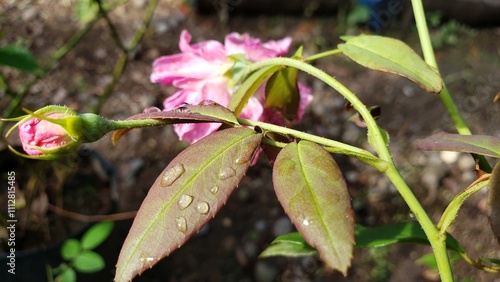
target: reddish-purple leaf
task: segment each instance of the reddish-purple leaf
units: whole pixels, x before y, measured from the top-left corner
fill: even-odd
[[[340,170],[330,154],[317,144],[309,141],[302,141],[298,143],[291,143],[284,147],[276,159],[273,171],[273,180],[277,196],[285,211],[309,245],[317,249],[324,262],[331,268],[337,269],[345,275],[351,263],[354,241],[354,217],[345,181]]]
[[[488,214],[490,225],[497,240],[500,245],[500,162],[497,162],[492,172],[489,186],[488,203]]]
[[[159,126],[171,124],[186,123],[217,123],[238,124],[237,120],[233,113],[228,109],[210,100],[206,100],[197,105],[192,105],[186,104],[176,109],[169,111],[162,111],[157,108],[150,108],[145,110],[145,112],[127,118],[127,120],[151,120],[150,124],[143,126]],[[131,129],[121,129],[114,132],[112,138],[113,143]]]
[[[418,140],[415,143],[417,148],[421,150],[438,151],[452,151],[472,153],[491,157],[500,158],[500,137],[489,136],[485,135],[464,135],[439,132],[427,138]]]
[[[130,281],[137,275],[150,268],[162,258],[168,255],[179,247],[212,218],[226,201],[232,191],[238,184],[248,168],[261,142],[261,135],[250,129],[242,128],[232,128],[216,132],[206,137],[181,152],[165,169],[154,183],[140,208],[123,246],[118,260],[115,281]]]

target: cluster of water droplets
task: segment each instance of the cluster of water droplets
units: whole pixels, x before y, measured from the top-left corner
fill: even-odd
[[[193,195],[183,194],[177,199],[177,205],[180,210],[185,210],[191,207],[199,214],[206,215],[209,213],[211,208],[209,203],[203,200],[197,201]],[[180,164],[176,164],[167,170],[162,176],[160,183],[161,186],[166,187],[173,185],[186,171],[184,165]],[[226,166],[221,169],[217,175],[217,178],[222,181],[236,176],[236,169],[230,166]],[[253,157],[253,152],[249,152],[245,150],[233,161],[234,165],[242,165],[251,161]],[[188,229],[188,224],[187,219],[183,216],[179,216],[175,218],[175,224],[178,231],[185,234]],[[209,193],[215,196],[220,190],[219,186],[213,185],[208,188]]]
[[[190,207],[194,208],[197,213],[203,215],[208,214],[210,210],[210,206],[208,202],[204,201],[198,201],[193,205],[192,205],[194,201],[194,197],[190,195],[184,194],[180,196],[177,202],[177,205],[180,210],[184,210]],[[187,221],[184,216],[180,216],[175,219],[176,221],[176,226],[179,231],[183,233],[187,233]],[[208,190],[213,194],[217,193],[219,189],[217,186],[213,186]]]

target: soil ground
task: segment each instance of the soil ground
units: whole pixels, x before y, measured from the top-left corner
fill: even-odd
[[[244,180],[219,213],[200,234],[141,276],[136,281],[438,281],[437,274],[414,261],[431,251],[428,246],[398,245],[373,250],[355,249],[353,264],[347,277],[326,271],[317,257],[260,259],[256,257],[275,237],[275,232],[292,230],[274,194],[271,181],[271,167],[262,158],[248,173]],[[344,56],[320,60],[316,65],[334,76],[357,94],[368,105],[379,105],[383,111],[378,123],[389,132],[391,139],[390,149],[403,175],[434,221],[438,221],[447,203],[474,180],[474,161],[464,154],[453,155],[416,151],[411,142],[440,130],[454,132],[453,126],[437,96],[424,92],[411,82],[398,76],[362,69]],[[107,118],[122,119],[142,111],[146,107],[157,106],[176,89],[152,84],[149,80],[152,61],[159,56],[177,53],[179,33],[184,29],[190,30],[194,42],[211,39],[222,40],[227,32],[236,31],[267,40],[291,36],[294,41],[291,51],[302,45],[305,55],[332,49],[340,42],[339,35],[357,32],[355,28],[347,28],[336,16],[308,17],[296,15],[233,16],[224,24],[217,15],[201,15],[171,1],[161,1],[144,39],[100,113]],[[500,91],[500,28],[474,29],[462,26],[453,34],[455,41],[437,49],[437,57],[443,76],[473,133],[500,136],[498,125],[500,103],[492,104],[494,96]],[[21,104],[25,108],[36,109],[49,104],[64,104],[80,112],[89,111],[95,106],[111,76],[118,52],[104,21],[99,21],[59,63],[33,86]],[[113,147],[108,137],[89,146],[109,161],[114,168],[120,193],[118,211],[137,210],[154,180],[168,163],[187,144],[179,143],[170,127],[131,131]],[[82,26],[75,16],[72,1],[26,1],[6,1],[0,6],[2,31],[1,47],[16,42],[24,43],[42,63],[59,46]],[[411,220],[407,207],[389,181],[376,171],[357,161],[341,156],[334,156],[347,179],[358,223],[373,226]],[[367,148],[365,132],[347,120],[351,113],[345,113],[343,100],[335,91],[304,75],[301,79],[313,89],[314,100],[298,129]],[[460,241],[473,258],[485,257],[500,258],[500,249],[489,228],[484,190],[467,200],[450,232]],[[110,15],[122,39],[129,42],[140,23],[147,1],[135,0],[117,8]],[[78,281],[111,281],[118,253],[131,221],[121,221],[113,233],[113,238],[97,250],[105,254],[109,268],[97,275],[80,275]],[[461,260],[453,265],[459,281],[500,281],[500,275],[481,272]],[[392,26],[383,31],[384,35],[401,38],[419,52],[418,38],[412,24],[402,33],[396,20]],[[13,90],[19,90],[30,80],[30,76],[8,69],[1,70]],[[1,92],[0,110],[3,115],[11,97]],[[442,27],[432,31],[437,41]],[[17,142],[14,136],[7,141],[12,145]]]

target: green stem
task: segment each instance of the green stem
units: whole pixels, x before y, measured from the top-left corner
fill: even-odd
[[[255,70],[272,65],[282,65],[296,68],[309,74],[321,80],[344,96],[360,114],[363,118],[368,128],[368,137],[371,144],[375,149],[379,155],[379,157],[389,163],[389,168],[384,172],[399,192],[421,225],[430,243],[437,261],[438,267],[442,281],[453,281],[451,269],[446,249],[445,237],[439,235],[438,230],[433,223],[411,190],[402,178],[393,161],[377,124],[367,108],[357,97],[354,93],[335,79],[326,73],[306,63],[294,59],[286,58],[274,58],[257,62],[249,66],[249,71]]]
[[[422,2],[419,0],[412,0],[412,4],[417,28],[420,41],[425,62],[432,67],[439,73],[439,69],[437,63],[429,34]],[[439,96],[441,100],[448,112],[459,134],[469,135],[472,133],[463,119],[445,84],[444,87]]]
[[[308,62],[319,59],[329,56],[339,54],[343,52],[339,49],[335,49],[327,51],[312,55],[308,57],[303,59],[303,61]]]
[[[341,149],[346,151],[350,151],[354,153],[369,155],[375,157],[371,153],[367,151],[354,146],[349,145],[344,143],[310,134],[300,131],[268,123],[257,121],[238,118],[238,122],[242,125],[257,127],[259,127],[268,131],[274,132],[291,135],[298,138],[310,141],[330,147]]]
[[[412,0],[413,11],[420,41],[425,62],[432,67],[439,73],[439,69],[437,63],[432,45],[427,25],[423,5],[421,0]],[[458,133],[464,135],[471,135],[471,132],[459,111],[446,85],[444,87],[439,96],[448,113],[451,118]],[[476,155],[472,155],[479,163],[481,169],[487,172],[491,172],[491,167],[484,156]]]
[[[113,40],[122,52],[127,52],[127,50],[122,41],[117,31],[117,30],[109,17],[107,12],[104,8],[102,4],[101,0],[95,0],[98,5],[99,13],[104,19],[106,22],[110,31]]]

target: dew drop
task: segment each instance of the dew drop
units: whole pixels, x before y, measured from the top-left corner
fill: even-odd
[[[299,216],[298,214],[298,219],[301,224],[305,226],[310,226],[312,222],[307,216],[300,214]]]
[[[183,194],[179,199],[178,201],[178,205],[181,210],[185,209],[186,208],[192,203],[193,199],[193,197],[189,195]]]
[[[147,264],[149,268],[153,268],[152,267],[154,264],[155,259],[152,257],[146,252],[142,252],[139,258],[139,262],[140,261],[142,266],[143,266]]]
[[[233,168],[229,167],[227,167],[223,169],[219,172],[218,178],[222,180],[228,179],[236,174],[236,172]]]
[[[245,164],[251,161],[254,155],[252,151],[248,151],[250,152],[246,152],[237,157],[234,161],[234,163],[240,165]]]
[[[219,105],[219,104],[212,100],[207,99],[202,101],[198,104],[200,105],[203,106],[210,106]]]
[[[148,107],[150,108],[145,108],[143,111],[143,113],[147,113],[162,112],[160,111],[162,110],[157,107]]]
[[[149,267],[150,268],[154,267],[153,266],[154,258],[150,257],[141,257],[140,260],[142,265],[143,265],[147,264]]]
[[[184,106],[181,106],[177,108],[173,110],[173,111],[181,113],[191,113],[191,110],[188,108]]]
[[[302,224],[306,226],[309,226],[310,223],[308,219],[306,218],[305,217],[302,221]]]
[[[197,203],[196,210],[198,213],[203,214],[207,214],[209,212],[210,208],[209,204],[206,202],[202,201],[202,202]]]
[[[165,172],[162,179],[160,183],[161,186],[169,186],[173,184],[185,171],[185,167],[181,164],[177,164],[169,169]]]
[[[183,217],[177,217],[176,220],[176,226],[179,231],[183,233],[186,233],[187,231],[187,222],[185,218]]]
[[[219,187],[217,186],[213,186],[208,190],[214,195],[219,191]]]

